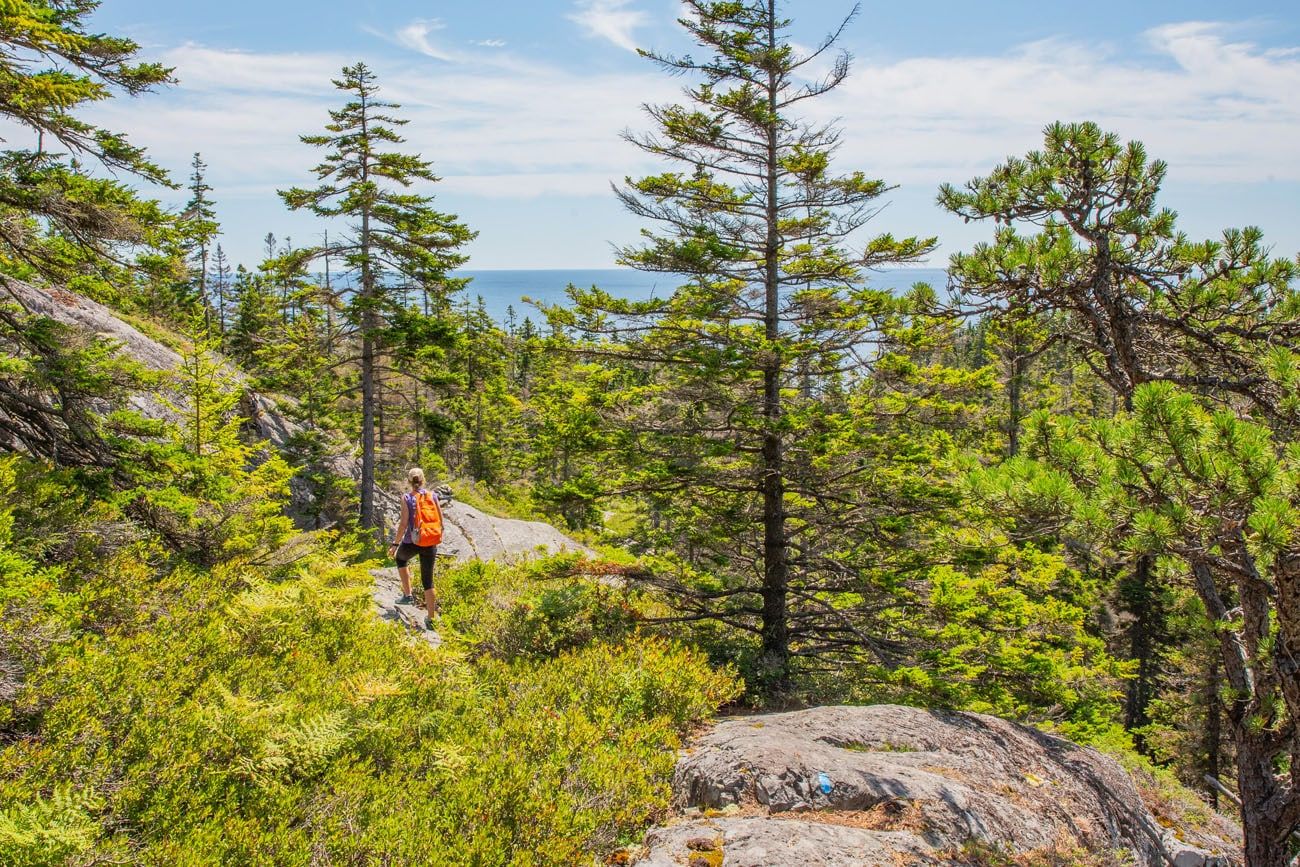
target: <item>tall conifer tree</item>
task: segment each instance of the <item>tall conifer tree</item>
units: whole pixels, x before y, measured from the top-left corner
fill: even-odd
[[[413,278],[432,282],[467,260],[457,249],[476,235],[454,216],[434,210],[431,197],[406,191],[417,181],[437,182],[430,163],[421,157],[383,149],[405,143],[396,130],[409,122],[390,113],[401,107],[379,99],[375,75],[363,62],[343,69],[343,77],[333,84],[350,97],[341,109],[332,110],[324,134],[302,136],[302,142],[329,151],[314,172],[320,184],[313,188],[293,188],[280,193],[292,210],[306,210],[325,218],[342,218],[348,222],[348,233],[335,235],[330,244],[315,249],[315,255],[339,257],[356,273],[357,285],[350,307],[361,345],[362,461],[360,517],[364,526],[374,528],[379,523],[374,504],[376,469],[376,422],[380,356],[387,316],[396,304],[391,276],[396,275],[396,285]]]
[[[758,633],[761,646],[757,668],[766,688],[779,691],[789,683],[792,636],[807,650],[846,639],[862,647],[872,640],[846,617],[837,639],[819,627],[816,594],[837,568],[825,550],[813,554],[815,530],[836,511],[835,497],[814,470],[816,449],[795,448],[801,425],[815,425],[826,405],[795,401],[789,391],[798,377],[812,384],[809,395],[833,390],[847,372],[864,370],[855,355],[873,342],[895,301],[862,285],[864,268],[916,260],[933,249],[933,240],[884,236],[863,242],[858,236],[889,187],[858,172],[835,174],[830,165],[840,134],[834,126],[803,121],[796,112],[841,84],[849,72],[850,56],[830,54],[846,22],[808,54],[796,50],[774,0],[719,2],[687,0],[682,25],[708,55],[701,59],[644,53],[666,72],[694,77],[687,103],[648,107],[655,131],[628,137],[637,147],[672,164],[666,172],[628,182],[618,194],[629,211],[662,227],[644,232],[647,244],[621,249],[621,262],[639,269],[688,276],[688,281],[666,300],[620,302],[599,291],[574,291],[577,325],[591,338],[621,340],[597,350],[641,371],[626,404],[640,407],[624,427],[640,467],[627,485],[672,503],[691,526],[682,530],[726,584],[713,590],[705,615],[729,602],[732,625]],[[805,76],[827,57],[830,70],[818,81]],[[853,470],[837,478],[841,485],[854,483]]]
[[[188,186],[191,196],[182,213],[193,272],[194,282],[199,301],[203,306],[206,331],[210,338],[214,332],[213,313],[214,307],[213,300],[209,295],[209,262],[212,243],[219,229],[210,195],[212,188],[206,181],[206,165],[197,151],[193,156]]]

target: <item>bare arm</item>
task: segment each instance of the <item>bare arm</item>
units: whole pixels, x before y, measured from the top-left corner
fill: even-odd
[[[394,539],[390,547],[390,551],[396,549],[400,543],[406,532],[408,523],[408,510],[406,501],[404,495],[401,499],[401,514],[395,534]]]

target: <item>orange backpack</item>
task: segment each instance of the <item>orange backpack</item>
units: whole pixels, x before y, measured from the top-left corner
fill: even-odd
[[[412,532],[412,541],[418,546],[425,547],[441,544],[443,533],[443,519],[440,507],[435,497],[427,491],[421,490],[415,494],[414,522]]]

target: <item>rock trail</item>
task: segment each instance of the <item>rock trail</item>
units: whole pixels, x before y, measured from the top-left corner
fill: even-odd
[[[641,867],[761,867],[798,864],[849,867],[968,863],[967,847],[978,846],[1019,853],[1068,853],[1080,847],[1096,854],[1128,849],[1138,864],[1148,867],[1214,867],[1240,861],[1239,843],[1228,835],[1163,828],[1146,808],[1130,776],[1111,758],[1035,729],[983,715],[882,705],[859,707],[826,707],[724,720],[683,752],[672,781],[678,820],[648,833]]]

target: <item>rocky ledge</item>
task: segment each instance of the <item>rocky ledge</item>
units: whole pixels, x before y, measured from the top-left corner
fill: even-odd
[[[641,867],[765,867],[769,865],[860,867],[987,862],[990,856],[1042,858],[1047,863],[1128,863],[1198,867],[1240,863],[1240,849],[1230,835],[1163,827],[1149,812],[1130,777],[1112,758],[1045,733],[989,716],[885,705],[827,707],[725,720],[695,742],[682,756],[672,782],[679,819],[648,834]]]

